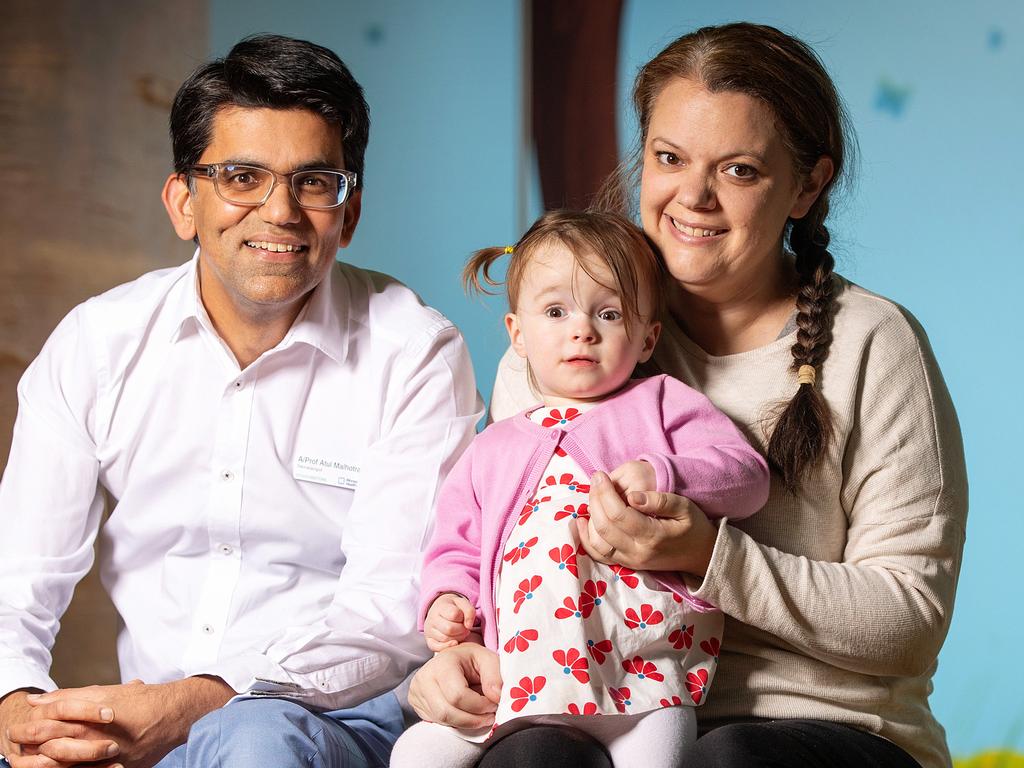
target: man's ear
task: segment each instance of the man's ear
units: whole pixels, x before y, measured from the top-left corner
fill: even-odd
[[[350,244],[360,217],[361,209],[361,189],[355,189],[350,196],[344,205],[343,212],[344,220],[343,227],[339,241],[339,248],[345,248]]]
[[[804,180],[800,191],[789,214],[790,219],[799,219],[806,215],[817,199],[823,189],[832,179],[834,172],[834,164],[831,157],[824,155],[819,158],[814,167]]]
[[[161,198],[176,233],[182,240],[191,240],[195,238],[197,232],[193,217],[191,196],[188,186],[188,178],[181,174],[171,174],[165,182],[162,192]]]
[[[514,313],[507,313],[504,318],[506,327],[510,340],[511,346],[520,357],[526,358],[526,348],[524,342],[517,315]]]

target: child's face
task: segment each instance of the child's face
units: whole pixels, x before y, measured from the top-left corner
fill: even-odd
[[[568,404],[599,399],[611,394],[627,382],[636,364],[651,357],[661,324],[640,318],[633,319],[631,337],[626,334],[622,302],[618,293],[603,286],[581,269],[567,247],[557,242],[542,246],[524,270],[516,310],[505,317],[512,346],[519,355],[527,358],[546,404]],[[614,285],[610,271],[597,259],[589,255],[584,260],[590,270],[603,284]],[[649,319],[652,309],[644,296],[639,307],[644,317]]]

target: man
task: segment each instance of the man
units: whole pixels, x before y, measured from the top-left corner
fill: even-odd
[[[481,412],[467,352],[455,327],[390,278],[335,262],[336,250],[348,246],[360,216],[363,161],[369,120],[361,88],[332,51],[277,35],[244,39],[228,55],[193,72],[176,95],[170,118],[175,170],[164,185],[163,200],[178,236],[198,242],[195,259],[182,267],[154,272],[84,303],[65,317],[21,381],[13,447],[0,492],[0,747],[13,768],[46,768],[85,764],[136,766],[383,766],[402,722],[392,689],[426,653],[414,626],[419,556],[429,531],[436,488],[471,436]],[[124,684],[59,691],[48,675],[51,645],[75,584],[89,569],[97,531],[101,539],[101,574],[123,621],[117,645]],[[104,488],[117,504],[100,532]]]

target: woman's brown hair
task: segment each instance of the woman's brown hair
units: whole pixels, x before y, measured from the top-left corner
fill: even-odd
[[[822,156],[831,158],[835,174],[804,217],[787,222],[785,241],[795,257],[798,286],[796,302],[797,342],[792,346],[793,372],[807,364],[820,372],[832,339],[834,260],[828,249],[830,235],[825,225],[831,191],[842,177],[847,154],[848,120],[840,98],[822,62],[807,44],[772,27],[745,23],[701,28],[672,42],[641,69],[634,84],[633,103],[638,117],[640,134],[634,157],[620,168],[605,185],[597,204],[615,210],[627,210],[630,190],[637,189],[652,111],[657,98],[669,82],[684,77],[700,84],[712,93],[739,92],[761,101],[773,110],[776,124],[800,177],[805,179]],[[832,413],[814,383],[801,383],[792,399],[779,408],[767,445],[768,459],[788,490],[795,491],[805,473],[820,460],[833,437]]]
[[[648,321],[660,318],[663,307],[662,283],[665,269],[643,232],[623,215],[608,211],[584,211],[556,210],[546,213],[538,219],[514,246],[485,248],[473,253],[463,270],[462,279],[466,292],[495,293],[486,287],[505,286],[511,313],[517,311],[519,292],[525,270],[540,248],[555,243],[563,245],[570,251],[580,268],[597,282],[602,283],[586,259],[592,256],[605,265],[611,274],[613,285],[604,286],[616,292],[622,300],[624,325],[629,335],[636,320]],[[507,254],[509,258],[505,279],[498,280],[491,276],[491,268]],[[641,314],[642,298],[647,298],[651,316]]]

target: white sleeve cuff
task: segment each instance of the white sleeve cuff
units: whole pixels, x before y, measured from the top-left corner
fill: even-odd
[[[30,688],[37,689],[47,692],[55,690],[59,687],[50,677],[45,670],[26,664],[22,661],[14,659],[0,661],[0,698],[16,690]]]

